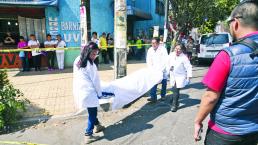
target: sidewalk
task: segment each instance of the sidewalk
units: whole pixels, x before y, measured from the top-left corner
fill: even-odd
[[[28,72],[10,71],[8,72],[9,78],[15,88],[20,89],[20,91],[24,93],[24,97],[28,99],[32,103],[28,106],[28,110],[23,117],[30,118],[42,116],[63,116],[72,114],[75,112],[73,96],[72,91],[72,83],[73,79],[72,68],[69,68],[62,71],[57,70],[50,72],[46,70],[39,72],[32,71]],[[101,64],[99,73],[102,81],[110,81],[114,80],[114,74],[113,65],[107,65]],[[128,74],[133,72],[146,66],[144,62],[129,61],[127,66]]]

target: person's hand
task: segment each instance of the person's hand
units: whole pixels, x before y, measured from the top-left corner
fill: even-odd
[[[36,52],[39,53],[40,51],[40,49],[39,48],[35,48]]]
[[[203,124],[201,123],[197,123],[197,121],[194,125],[194,129],[195,127],[194,132],[194,138],[196,142],[201,140],[201,134],[203,126]]]
[[[174,70],[174,66],[171,66],[170,71],[173,71]]]
[[[189,85],[190,83],[190,77],[187,77],[187,81]]]

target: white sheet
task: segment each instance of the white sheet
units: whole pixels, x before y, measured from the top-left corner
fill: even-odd
[[[102,83],[101,86],[103,91],[108,92],[114,93],[115,95],[112,105],[112,109],[118,109],[123,107],[123,106],[132,102],[144,94],[148,91],[156,84],[160,83],[162,80],[163,76],[163,72],[150,69],[146,68],[139,70],[127,76],[120,79],[115,80],[107,84],[108,83]]]

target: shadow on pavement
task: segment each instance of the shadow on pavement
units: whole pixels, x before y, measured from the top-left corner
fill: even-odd
[[[103,138],[104,138],[111,141],[118,138],[131,134],[133,134],[149,129],[153,128],[153,126],[150,122],[161,115],[166,113],[170,111],[170,109],[169,105],[164,105],[164,103],[162,103],[158,101],[158,102],[154,104],[149,104],[151,103],[146,104],[140,109],[129,116],[118,122],[113,125],[109,126],[104,130],[104,134]]]
[[[46,70],[48,69],[43,69],[40,71],[36,71],[32,70],[28,72],[18,72],[15,76],[15,77],[26,76],[41,75],[57,74],[64,73],[71,73],[73,72],[72,68],[68,68],[63,70],[58,70],[58,69],[51,71]]]
[[[153,128],[153,126],[150,122],[164,114],[170,112],[171,105],[170,104],[171,96],[173,95],[168,95],[165,101],[158,101],[158,102],[154,104],[148,103],[146,104],[141,108],[140,109],[129,116],[118,122],[113,125],[108,126],[104,131],[104,135],[101,139],[106,139],[110,141],[126,136],[130,134],[134,134],[146,130]],[[200,100],[196,99],[189,98],[189,95],[185,94],[181,94],[180,97],[179,101],[181,105],[180,105],[179,109],[181,109],[193,106],[200,103]]]
[[[198,104],[200,104],[200,100],[199,99],[195,99],[189,98],[189,95],[185,94],[181,94],[179,100],[180,105],[178,109],[181,109],[197,105]]]
[[[191,88],[196,89],[201,89],[199,90],[207,88],[200,82],[197,82],[195,83],[191,83],[181,90],[183,90]]]
[[[21,133],[26,131],[26,129],[32,128],[30,127],[36,128],[37,125],[41,123],[46,123],[51,117],[51,115],[48,115],[45,111],[44,109],[38,107],[38,106],[31,104],[27,104],[26,107],[27,111],[26,112],[22,112],[18,115],[18,119],[17,121],[9,125],[4,127],[3,130],[0,130],[0,135],[8,134],[16,132],[21,132]]]

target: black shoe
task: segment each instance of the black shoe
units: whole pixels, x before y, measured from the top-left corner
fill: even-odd
[[[176,106],[172,106],[171,109],[172,112],[177,112],[177,107]]]
[[[152,103],[156,103],[157,101],[157,100],[150,98],[149,98],[146,100]]]

